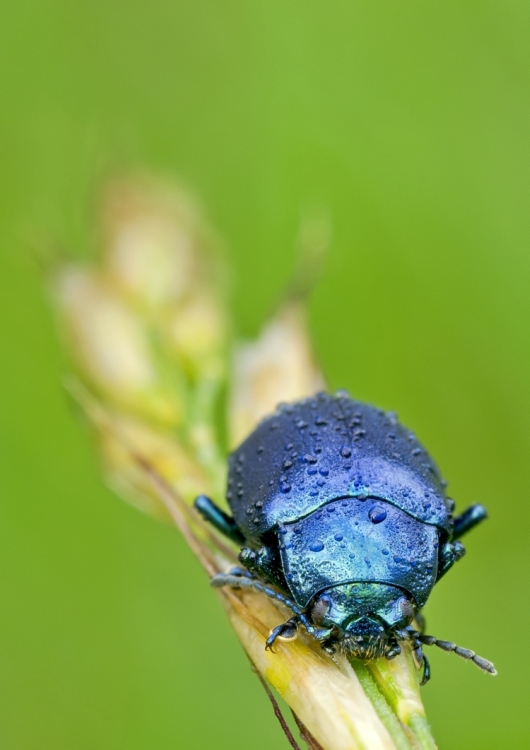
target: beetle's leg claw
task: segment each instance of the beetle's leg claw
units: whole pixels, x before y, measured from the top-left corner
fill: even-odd
[[[431,675],[430,665],[427,658],[423,653],[422,657],[423,665],[423,672],[421,681],[419,686],[425,686],[430,679]]]
[[[297,637],[297,633],[299,622],[298,618],[294,617],[271,630],[271,631],[265,645],[265,649],[274,652],[273,646],[276,640],[289,641],[293,640]]]

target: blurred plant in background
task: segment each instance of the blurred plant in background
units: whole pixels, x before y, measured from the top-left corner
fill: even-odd
[[[237,560],[236,551],[209,530],[190,507],[196,495],[206,493],[219,500],[225,492],[225,441],[233,448],[281,401],[297,399],[320,390],[325,384],[315,362],[306,328],[303,298],[312,280],[312,270],[329,242],[329,223],[322,217],[306,221],[300,235],[299,267],[289,292],[256,341],[232,347],[232,328],[227,308],[227,275],[221,261],[218,239],[186,191],[141,175],[112,180],[102,194],[99,212],[99,258],[91,264],[57,263],[51,273],[53,298],[71,369],[65,384],[93,428],[107,480],[118,493],[146,513],[175,522],[210,576],[228,569]],[[253,590],[216,591],[234,629],[276,708],[280,712],[266,684],[271,684],[293,710],[302,737],[312,750],[405,750],[435,747],[420,699],[416,666],[407,646],[395,661],[349,662],[341,656],[332,661],[310,638],[300,635],[295,642],[279,643],[274,655],[263,648],[270,630],[285,618],[280,606]],[[297,748],[295,738],[281,718],[288,740]]]

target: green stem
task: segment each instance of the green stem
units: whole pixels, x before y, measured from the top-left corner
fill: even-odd
[[[422,750],[435,750],[436,746],[427,722],[419,690],[417,671],[409,645],[403,644],[402,653],[397,657],[390,661],[383,658],[368,662],[367,668],[376,684],[400,722],[412,731],[418,747]]]
[[[409,720],[409,725],[419,742],[422,750],[437,750],[437,746],[432,736],[426,717],[420,714],[411,714]]]
[[[386,728],[395,744],[397,750],[415,750],[409,740],[401,723],[381,692],[365,664],[361,661],[352,659],[350,662],[367,696],[373,705],[379,717]]]

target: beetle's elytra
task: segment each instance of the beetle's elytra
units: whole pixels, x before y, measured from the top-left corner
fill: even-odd
[[[494,666],[471,651],[423,634],[412,626],[421,622],[420,612],[435,584],[465,552],[459,538],[487,516],[483,506],[475,505],[453,518],[454,502],[446,496],[446,485],[431,457],[413,434],[398,422],[396,415],[353,400],[346,392],[324,393],[290,404],[280,405],[274,414],[263,421],[229,458],[227,500],[234,517],[228,516],[203,495],[196,499],[196,508],[215,527],[242,547],[238,557],[243,566],[213,579],[214,586],[253,587],[285,603],[294,616],[271,632],[266,646],[271,649],[276,639],[293,639],[300,624],[331,654],[339,649],[356,658],[394,657],[401,651],[400,641],[411,640],[418,663],[424,665],[423,683],[429,679],[429,665],[422,652],[422,645],[436,645],[473,661],[480,668],[494,674]]]

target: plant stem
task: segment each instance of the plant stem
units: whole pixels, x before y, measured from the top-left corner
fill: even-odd
[[[392,738],[396,746],[397,750],[414,750],[407,736],[403,727],[384,696],[379,689],[369,670],[362,661],[351,659],[351,664],[366,694],[372,703],[379,717],[385,726]]]

